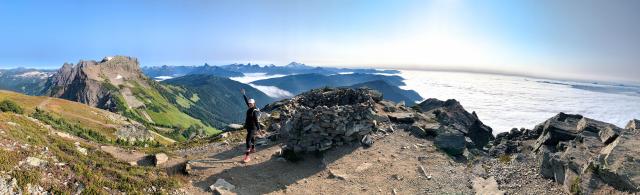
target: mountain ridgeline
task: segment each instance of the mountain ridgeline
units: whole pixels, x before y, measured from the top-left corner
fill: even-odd
[[[177,105],[167,99],[164,95],[176,93],[171,87],[164,86],[148,78],[142,74],[137,59],[123,56],[105,57],[101,62],[91,61],[80,61],[76,65],[65,63],[47,82],[43,94],[48,96],[61,98],[82,103],[121,114],[131,119],[154,126],[179,130],[184,130],[188,128],[195,128],[208,135],[218,133],[216,129],[180,111]]]
[[[29,95],[40,95],[44,87],[46,80],[56,71],[50,70],[44,70],[21,68],[16,68],[14,69],[0,69],[0,89],[8,90],[26,94]]]
[[[179,94],[170,94],[170,99],[178,104],[181,110],[209,124],[218,127],[231,123],[239,123],[243,121],[246,108],[245,103],[238,89],[245,89],[249,97],[255,99],[258,107],[261,107],[276,100],[248,85],[230,79],[208,75],[197,74],[195,75],[188,75],[163,81],[162,83],[177,89],[174,91],[179,91]]]
[[[168,65],[153,67],[143,67],[142,70],[146,76],[156,79],[160,79],[157,77],[169,77],[173,78],[191,74],[204,74],[216,76],[221,77],[237,77],[244,76],[244,74],[240,72],[228,70],[217,66],[211,66],[205,63],[203,66],[166,66]]]
[[[400,73],[396,70],[384,70],[360,68],[346,68],[318,67],[310,66],[300,63],[292,62],[284,66],[267,65],[263,66],[255,64],[233,64],[218,66],[211,66],[205,63],[203,66],[169,66],[165,65],[161,66],[151,66],[142,68],[143,72],[149,77],[154,78],[163,76],[176,77],[192,74],[208,74],[221,77],[237,77],[247,73],[262,73],[268,75],[281,75],[304,74],[314,74],[331,75],[348,72],[351,73],[364,73],[368,74],[377,73],[384,73],[389,74]]]

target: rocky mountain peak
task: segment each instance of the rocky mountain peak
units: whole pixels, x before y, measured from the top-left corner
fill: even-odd
[[[81,60],[76,64],[66,63],[48,80],[45,88],[43,94],[54,97],[58,97],[87,104],[95,107],[112,110],[116,107],[114,100],[111,98],[116,86],[133,86],[132,81],[147,87],[146,77],[142,73],[138,60],[136,58],[125,56],[110,56],[104,58],[99,62],[92,60]]]

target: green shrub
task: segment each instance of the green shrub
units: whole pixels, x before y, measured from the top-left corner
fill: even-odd
[[[501,154],[498,158],[499,161],[504,164],[507,164],[511,162],[511,157],[509,155],[503,154],[502,156]]]
[[[26,189],[27,184],[38,185],[40,181],[41,177],[41,172],[37,170],[14,170],[11,175],[11,176],[17,180],[17,185],[23,189]]]
[[[4,101],[0,101],[0,111],[5,112],[11,112],[19,114],[23,114],[24,111],[23,110],[19,105],[14,102],[10,100],[2,100]]]
[[[578,195],[582,194],[580,185],[581,181],[581,179],[578,175],[578,177],[575,177],[575,178],[571,184],[570,186],[570,190],[571,194]]]

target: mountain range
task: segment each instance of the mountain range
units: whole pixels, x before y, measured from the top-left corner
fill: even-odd
[[[56,71],[54,70],[44,70],[36,69],[18,68],[13,69],[0,69],[0,89],[10,90],[30,95],[38,95],[44,88],[44,84],[47,79]]]
[[[179,92],[178,94],[172,93],[168,95],[171,100],[179,104],[182,111],[209,124],[217,127],[221,127],[230,123],[241,123],[244,119],[246,108],[245,102],[240,93],[240,89],[245,89],[248,97],[255,99],[258,107],[261,107],[276,100],[251,86],[226,78],[209,75],[197,74],[180,77],[163,81],[162,83],[167,85]]]
[[[322,87],[347,87],[356,88],[365,87],[382,91],[389,100],[398,102],[403,101],[410,105],[422,99],[418,94],[410,90],[404,90],[397,87],[404,84],[401,77],[368,73],[392,73],[396,71],[390,70],[333,68],[314,67],[294,62],[284,66],[240,64],[213,66],[206,64],[199,66],[165,66],[141,68],[136,58],[124,56],[112,56],[99,61],[89,60],[82,60],[75,64],[65,63],[58,71],[29,69],[16,69],[0,70],[0,79],[5,82],[0,82],[0,89],[15,91],[30,95],[40,95],[65,99],[78,102],[120,114],[164,133],[173,133],[175,139],[179,139],[186,129],[198,127],[203,135],[211,135],[217,132],[216,128],[223,128],[228,124],[242,122],[245,105],[238,89],[245,89],[252,98],[256,99],[259,107],[280,99],[267,94],[266,88],[277,88],[285,90],[294,95],[312,89]],[[268,75],[287,74],[283,77],[256,81],[252,83],[242,83],[229,79],[229,77],[242,77],[246,73],[263,73]],[[193,137],[191,134],[182,137]]]
[[[393,74],[399,72],[396,70],[385,70],[371,69],[349,68],[318,67],[310,66],[305,64],[294,62],[292,62],[284,66],[269,65],[245,64],[233,64],[217,66],[212,66],[205,63],[203,66],[169,66],[165,65],[161,66],[146,66],[142,68],[143,72],[148,76],[152,78],[164,79],[182,76],[190,74],[208,74],[221,77],[236,77],[243,76],[243,73],[263,73],[267,75],[281,75],[304,74],[315,74],[330,75],[348,72],[349,73],[367,73],[371,74],[376,73],[380,73]]]

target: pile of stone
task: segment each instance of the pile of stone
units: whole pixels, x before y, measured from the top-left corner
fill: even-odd
[[[374,105],[383,98],[379,92],[367,89],[327,88],[322,88],[309,91],[293,98],[277,102],[266,106],[263,110],[264,113],[269,113],[270,128],[278,132],[280,137],[285,140],[285,145],[284,150],[292,151],[296,153],[305,152],[322,151],[354,141],[361,141],[370,142],[369,134],[376,128],[377,124],[375,119],[376,115]]]

